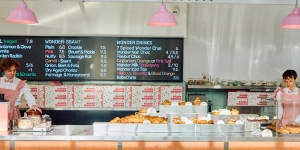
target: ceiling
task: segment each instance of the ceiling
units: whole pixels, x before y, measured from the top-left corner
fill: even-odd
[[[161,1],[168,3],[172,2],[179,3],[183,2],[184,3],[226,3],[243,4],[289,4],[294,5],[296,2],[296,0],[56,0],[59,1],[76,1],[93,2],[163,2]],[[33,1],[35,0],[31,0]]]
[[[159,3],[163,1],[163,2],[168,3],[204,3],[208,4],[213,3],[219,4],[217,3],[223,4],[221,3],[242,4],[270,4],[289,5],[295,5],[296,1],[297,0],[51,0],[54,1],[65,1],[84,2],[154,2]],[[33,1],[31,2],[38,1],[44,1],[42,0],[24,0],[27,1]],[[3,1],[22,1],[20,0],[0,0]]]

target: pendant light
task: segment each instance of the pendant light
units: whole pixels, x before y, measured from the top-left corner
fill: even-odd
[[[169,12],[168,11],[165,4],[164,5],[163,1],[160,7],[150,18],[148,24],[150,26],[176,26],[177,24],[176,20],[173,14]]]
[[[298,6],[298,0],[296,0],[296,4],[295,7],[289,15],[285,17],[281,25],[281,28],[292,29],[300,29],[300,8]]]
[[[9,15],[8,16],[7,21],[10,22],[15,23],[32,24],[37,24],[38,22],[38,21],[33,11],[28,8],[27,5],[24,0],[22,0],[18,7],[11,11]]]

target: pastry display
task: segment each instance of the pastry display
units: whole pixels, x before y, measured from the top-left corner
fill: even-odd
[[[161,104],[164,105],[171,105],[171,102],[167,100],[166,100]]]
[[[287,126],[279,127],[277,130],[277,132],[281,134],[300,134],[300,126],[290,125],[285,125]],[[268,125],[267,128],[272,130],[275,131],[276,131],[276,125],[274,124],[270,125]]]
[[[33,126],[32,121],[28,118],[24,117],[18,120],[18,128],[21,129],[29,129],[33,128]]]
[[[254,121],[267,122],[269,121],[269,116],[259,116],[255,117],[251,116],[252,117],[248,117],[247,120],[250,121]]]
[[[168,119],[164,117],[152,116],[147,116],[139,114],[134,114],[136,115],[129,115],[121,118],[117,117],[111,120],[110,123],[142,123],[146,120],[148,120],[153,124],[167,124],[167,121]]]

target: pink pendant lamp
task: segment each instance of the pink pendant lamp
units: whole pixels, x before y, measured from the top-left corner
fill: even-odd
[[[293,10],[289,15],[285,17],[281,25],[281,28],[292,29],[300,29],[300,8],[298,6],[298,0],[296,0],[296,4],[294,9]]]
[[[177,24],[176,20],[173,14],[169,12],[168,11],[165,4],[162,4],[158,10],[152,15],[148,23],[149,26],[176,26]]]
[[[33,11],[29,9],[28,9],[27,5],[24,1],[24,0],[19,4],[19,6],[18,7],[11,11],[9,15],[8,16],[7,21],[10,22],[16,23],[31,24],[37,24],[38,22],[36,17]]]

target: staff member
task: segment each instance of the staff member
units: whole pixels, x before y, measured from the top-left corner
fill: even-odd
[[[9,118],[11,120],[17,119],[20,118],[20,114],[18,106],[19,105],[21,104],[21,98],[23,94],[25,98],[25,99],[30,107],[27,111],[34,110],[40,111],[41,113],[41,109],[36,105],[35,100],[35,99],[31,93],[30,90],[29,86],[26,84],[26,80],[19,80],[21,79],[14,77],[16,76],[16,72],[20,67],[21,66],[19,62],[15,59],[11,58],[5,58],[1,60],[0,65],[0,70],[5,73],[4,74],[5,76],[0,78],[0,93],[5,95],[5,100],[9,100],[10,107]]]
[[[297,74],[296,71],[292,70],[286,70],[283,74],[282,76],[284,84],[285,84],[285,88],[277,88],[274,94],[278,102],[278,117],[281,121],[281,125],[284,126],[288,124],[300,123],[300,93],[299,88],[296,87]]]

